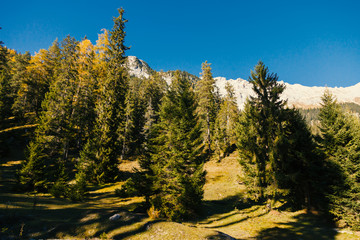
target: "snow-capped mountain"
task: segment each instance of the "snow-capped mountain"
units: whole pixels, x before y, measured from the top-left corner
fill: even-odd
[[[347,87],[337,87],[333,88],[329,87],[311,87],[305,86],[298,84],[293,84],[285,83],[281,81],[286,86],[285,90],[281,96],[282,99],[287,100],[289,106],[294,106],[302,108],[309,108],[316,107],[320,106],[321,98],[327,88],[333,95],[335,95],[339,103],[346,102],[351,102],[355,103],[360,104],[360,83],[353,86]],[[239,78],[235,80],[232,79],[228,80],[222,77],[215,77],[216,84],[219,88],[221,94],[225,94],[225,83],[228,82],[234,87],[236,97],[239,108],[242,108],[248,96],[254,94],[252,90],[252,85],[247,81],[243,79]]]
[[[304,108],[320,107],[321,97],[326,89],[330,90],[331,93],[335,95],[339,103],[346,102],[351,102],[360,104],[360,83],[349,87],[337,87],[333,88],[329,87],[310,87],[297,84],[291,84],[282,82],[285,84],[286,88],[281,99],[288,100],[288,105]],[[240,78],[234,80],[232,79],[227,80],[225,77],[215,77],[216,83],[221,95],[226,94],[225,85],[228,81],[234,88],[239,108],[242,109],[246,100],[250,95],[254,94],[250,82]],[[131,75],[138,77],[143,77],[148,78],[151,74],[152,70],[147,63],[134,56],[129,56],[127,66]],[[171,80],[171,75],[169,72],[162,73],[168,84]]]

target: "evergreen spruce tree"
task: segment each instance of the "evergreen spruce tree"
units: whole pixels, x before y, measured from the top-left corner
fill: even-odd
[[[35,112],[36,116],[38,117],[41,110],[41,103],[44,99],[45,95],[49,88],[49,77],[44,64],[46,60],[47,51],[42,49],[36,55],[31,58],[24,74],[23,79],[19,85],[19,88],[15,97],[15,101],[12,108],[16,115],[23,117],[27,113]]]
[[[25,77],[26,67],[30,58],[30,54],[28,52],[25,54],[20,54],[13,50],[9,50],[5,47],[1,46],[1,55],[0,80],[0,114],[2,119],[9,118],[7,117],[13,116],[12,106],[18,89],[21,83]]]
[[[216,95],[215,91],[216,91],[215,81],[212,76],[210,64],[207,61],[202,64],[202,74],[201,72],[202,78],[196,84],[196,91],[199,103],[198,104],[197,112],[198,112],[202,123],[203,133],[204,142],[206,143],[206,150],[208,153],[212,152],[212,142],[214,125],[217,112]]]
[[[274,146],[274,142],[277,136],[276,131],[279,127],[279,119],[281,112],[285,105],[284,101],[280,99],[280,95],[284,90],[285,86],[277,82],[278,78],[276,74],[269,74],[268,69],[261,61],[255,67],[255,71],[251,71],[251,76],[248,81],[253,85],[253,89],[255,96],[250,98],[247,102],[243,114],[243,119],[241,119],[241,129],[238,133],[242,136],[239,138],[238,147],[242,156],[241,164],[247,169],[246,163],[251,163],[252,173],[254,180],[251,190],[256,192],[257,196],[261,199],[265,197],[273,200],[277,192],[277,183],[274,178],[275,162],[278,156],[274,156],[275,151]]]
[[[61,73],[58,77],[52,84],[42,104],[43,111],[39,120],[39,125],[35,132],[35,136],[29,146],[27,157],[20,172],[20,182],[34,189],[44,189],[55,182],[60,181],[66,181],[68,170],[71,166],[69,154],[77,127],[74,118],[74,112],[73,103],[76,98],[75,94],[78,77],[77,70],[75,65],[76,59],[77,41],[69,36],[62,41],[62,60],[60,68]]]
[[[125,115],[125,101],[128,89],[127,74],[124,68],[125,56],[125,52],[128,48],[124,45],[125,35],[124,31],[126,20],[123,19],[124,10],[120,8],[118,17],[114,18],[114,25],[112,31],[110,31],[109,44],[106,50],[107,61],[106,70],[107,68],[106,76],[101,84],[99,98],[96,107],[96,119],[93,136],[89,139],[82,152],[79,165],[79,170],[85,172],[87,177],[91,180],[100,183],[111,181],[117,178],[118,172],[118,157],[120,157],[125,137],[125,126],[126,122]]]
[[[160,109],[159,115],[160,119],[154,130],[155,136],[152,141],[151,167],[153,174],[153,196],[151,196],[151,203],[154,208],[160,211],[161,215],[172,220],[180,220],[195,214],[199,207],[203,196],[203,186],[205,182],[205,173],[203,170],[203,140],[201,136],[201,127],[196,112],[196,102],[194,93],[191,89],[189,80],[180,75],[177,71],[170,87],[163,100]]]
[[[10,60],[11,68],[11,93],[13,101],[13,103],[15,99],[18,91],[23,82],[26,80],[27,68],[31,59],[31,56],[29,52],[24,53],[26,54],[16,53],[16,51],[13,57],[11,62]]]
[[[10,78],[8,62],[8,49],[3,46],[3,42],[0,41],[0,129],[6,128],[5,120],[10,114],[9,104],[11,104],[11,98],[9,97],[10,87]],[[6,138],[5,136],[0,134],[0,157],[5,156],[8,150],[8,148],[6,142]]]
[[[11,115],[11,111],[8,106],[11,106],[11,98],[9,94],[11,92],[10,77],[8,61],[7,57],[8,53],[7,49],[1,44],[0,45],[0,129],[3,127],[5,118]]]
[[[359,184],[360,169],[359,165],[360,161],[360,157],[359,153],[360,147],[360,122],[358,118],[349,113],[344,112],[332,94],[327,89],[322,98],[322,107],[319,115],[321,136],[319,144],[324,152],[328,161],[337,167],[341,174],[337,178],[330,176],[335,180],[332,185],[332,190],[329,195],[330,205],[330,212],[334,215],[336,219],[355,229],[360,229],[360,219],[358,215],[360,208],[360,182]]]
[[[278,78],[276,74],[269,74],[267,67],[260,61],[252,72],[249,81],[252,83],[255,96],[248,99],[240,118],[237,132],[238,136],[238,147],[241,158],[240,162],[245,172],[243,180],[246,186],[250,197],[256,199],[267,200],[270,205],[270,209],[278,199],[284,199],[300,207],[305,206],[309,208],[317,203],[310,202],[316,196],[320,197],[317,190],[322,184],[323,180],[316,176],[323,173],[324,166],[321,160],[321,154],[318,153],[310,131],[307,127],[305,121],[297,111],[286,107],[286,102],[280,99],[280,94],[284,91],[285,86],[277,82]]]
[[[294,208],[320,209],[325,210],[326,201],[325,196],[328,191],[328,186],[330,182],[326,175],[330,168],[324,161],[322,152],[318,151],[318,147],[314,140],[310,130],[301,114],[295,109],[284,108],[282,112],[281,121],[281,127],[276,131],[277,136],[274,142],[275,151],[274,156],[277,156],[276,165],[275,177],[278,189],[285,195],[284,198]]]
[[[220,109],[217,115],[215,123],[215,131],[214,135],[215,141],[215,149],[219,156],[219,160],[224,156],[232,150],[236,143],[236,134],[235,129],[238,121],[239,111],[237,105],[233,87],[228,83],[225,86],[227,93],[220,105]]]
[[[121,160],[123,160],[130,150],[131,142],[133,141],[132,137],[131,137],[134,132],[134,103],[135,99],[133,99],[132,92],[128,90],[125,100],[125,121],[123,133],[121,136],[123,138],[121,139],[122,145]]]
[[[39,118],[42,110],[41,104],[45,97],[45,95],[49,90],[50,86],[57,78],[61,64],[61,50],[57,39],[48,50],[42,49],[32,57],[27,66],[22,80],[19,85],[12,108],[15,114],[22,117],[27,113],[31,113],[35,112],[36,117]]]
[[[158,114],[159,110],[160,102],[166,88],[166,82],[160,77],[158,73],[154,72],[149,78],[139,84],[137,88],[132,88],[132,91],[136,90],[137,94],[137,103],[135,109],[133,135],[138,137],[134,140],[138,141],[133,146],[134,149],[139,148],[137,157],[140,165],[140,169],[136,169],[136,173],[126,182],[118,192],[119,197],[140,196],[145,196],[146,203],[146,207],[150,208],[150,198],[153,194],[154,173],[152,169],[153,162],[150,155],[156,151],[156,147],[151,143],[155,135],[155,126],[157,125],[159,118]]]

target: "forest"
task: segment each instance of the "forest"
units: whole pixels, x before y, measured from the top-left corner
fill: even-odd
[[[196,79],[189,74],[179,70],[173,72],[171,84],[167,84],[161,73],[154,71],[149,78],[140,78],[129,75],[126,64],[125,25],[124,10],[120,9],[111,30],[103,30],[94,46],[86,37],[80,41],[70,36],[60,41],[56,39],[48,49],[42,49],[34,55],[19,53],[0,42],[0,164],[4,165],[14,151],[24,156],[14,170],[11,179],[12,188],[6,188],[7,182],[2,181],[2,211],[7,209],[4,196],[10,192],[30,196],[34,210],[41,196],[47,196],[51,199],[66,199],[68,204],[79,204],[89,202],[92,190],[119,182],[123,183],[111,191],[117,199],[142,199],[136,207],[150,219],[177,222],[194,221],[200,218],[204,209],[204,187],[208,180],[206,166],[210,162],[220,166],[235,154],[239,169],[237,183],[242,186],[241,199],[230,199],[233,205],[250,204],[262,206],[266,214],[281,209],[294,212],[299,210],[319,214],[339,227],[360,231],[360,118],[348,107],[343,107],[329,91],[323,92],[321,108],[311,111],[290,107],[280,97],[285,87],[263,62],[259,61],[250,74],[249,79],[255,95],[249,98],[241,111],[238,107],[232,86],[228,83],[225,96],[220,95],[213,78],[211,64],[206,61],[202,64],[201,78]],[[19,217],[3,212],[0,218],[1,236],[19,236],[6,224]],[[135,163],[130,173],[120,169],[119,165],[125,162]],[[7,173],[2,166],[1,179],[5,179]],[[359,109],[358,104],[351,109]],[[232,195],[241,194],[233,191]]]

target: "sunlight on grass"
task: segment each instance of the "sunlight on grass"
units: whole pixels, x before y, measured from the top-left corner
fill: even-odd
[[[346,229],[336,230],[319,216],[307,214],[304,210],[293,212],[275,210],[268,212],[264,205],[244,203],[241,195],[245,189],[243,185],[239,184],[238,176],[242,172],[237,160],[238,155],[234,153],[221,161],[211,160],[204,165],[207,172],[202,213],[196,220],[182,223],[150,220],[145,212],[137,212],[138,205],[144,202],[144,197],[120,198],[115,195],[115,189],[120,188],[124,181],[98,186],[89,186],[89,194],[84,202],[72,202],[66,199],[57,199],[48,194],[21,194],[13,192],[0,191],[0,221],[6,220],[6,227],[3,231],[9,236],[18,237],[21,230],[28,238],[55,238],[78,239],[107,237],[117,239],[182,239],[232,239],[228,236],[240,239],[316,239],[351,240],[360,239],[360,234]],[[10,159],[1,165],[1,170],[8,169],[1,184],[13,177],[15,169],[20,165],[20,160]],[[137,163],[125,160],[120,166],[121,170],[130,174],[133,168]],[[113,222],[108,219],[115,214],[119,214],[119,219]]]

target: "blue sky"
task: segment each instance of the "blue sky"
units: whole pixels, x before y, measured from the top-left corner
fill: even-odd
[[[278,73],[280,80],[291,83],[297,83],[309,86],[350,86],[360,82],[360,1],[315,1],[288,1],[261,1],[225,0],[221,1],[189,0],[176,1],[146,0],[89,1],[77,0],[47,1],[24,1],[4,0],[0,5],[1,10],[0,19],[0,39],[8,47],[23,53],[28,50],[32,54],[42,48],[47,49],[56,38],[62,39],[69,34],[80,40],[86,35],[94,44],[102,28],[111,29],[113,16],[117,16],[117,8],[124,7],[127,21],[126,29],[127,35],[126,44],[132,48],[126,54],[138,56],[156,70],[168,70],[181,69],[197,75],[201,72],[201,63],[206,60],[212,64],[213,76],[223,76],[227,78],[240,78],[248,79],[250,72],[260,59],[269,67],[270,71]]]

